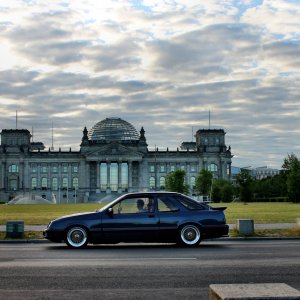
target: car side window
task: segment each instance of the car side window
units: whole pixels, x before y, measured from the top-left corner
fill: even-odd
[[[171,197],[160,196],[157,198],[158,202],[158,208],[159,212],[174,212],[179,210],[179,208],[176,203]]]
[[[176,196],[176,199],[184,206],[188,209],[191,210],[204,210],[205,208],[204,206],[197,202],[191,199],[186,198],[184,197]]]
[[[153,212],[154,210],[154,202],[152,197],[130,197],[132,198],[127,198],[119,202],[112,207],[113,209],[113,213],[116,214],[129,214],[142,213],[146,213]]]

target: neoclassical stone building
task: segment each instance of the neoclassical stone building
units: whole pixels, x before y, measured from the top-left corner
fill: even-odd
[[[157,148],[151,151],[148,147],[143,126],[139,132],[129,123],[119,118],[107,118],[94,125],[90,130],[84,129],[79,151],[66,151],[46,149],[42,143],[31,142],[31,133],[26,129],[3,129],[1,133],[0,160],[0,200],[8,200],[19,195],[26,195],[31,197],[40,196],[47,199],[56,198],[56,202],[83,202],[99,200],[108,194],[135,191],[162,190],[165,188],[165,178],[168,173],[178,169],[186,170],[186,182],[190,187],[192,193],[196,177],[201,169],[205,168],[213,172],[216,178],[231,179],[231,149],[225,145],[225,133],[223,129],[200,129],[195,134],[196,142],[183,142],[177,150],[172,151],[167,148],[163,151]]]

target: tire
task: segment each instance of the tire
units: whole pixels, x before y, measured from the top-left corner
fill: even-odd
[[[196,225],[188,224],[186,225],[185,225],[180,229],[179,236],[179,243],[182,245],[191,247],[196,246],[200,243],[201,239],[201,232],[199,228]]]
[[[88,243],[88,235],[87,230],[81,227],[78,226],[69,228],[66,234],[66,243],[69,247],[74,248],[81,248],[85,247]]]

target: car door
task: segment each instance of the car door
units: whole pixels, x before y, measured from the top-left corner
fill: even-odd
[[[177,241],[178,233],[178,225],[180,221],[181,216],[180,207],[173,195],[162,194],[157,196],[157,203],[159,219],[160,233],[160,240],[167,242],[173,242]]]
[[[102,218],[103,237],[108,241],[115,242],[143,242],[154,241],[158,239],[159,226],[157,212],[155,208],[154,198],[151,194],[149,196],[141,194],[142,195],[130,195],[122,199],[104,212]]]

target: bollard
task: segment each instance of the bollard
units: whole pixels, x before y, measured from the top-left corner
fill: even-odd
[[[11,220],[13,221],[8,221],[6,224],[6,238],[23,238],[24,236],[24,221],[20,220]]]
[[[238,219],[237,222],[237,229],[240,235],[245,236],[250,236],[254,235],[254,220],[250,219]]]

